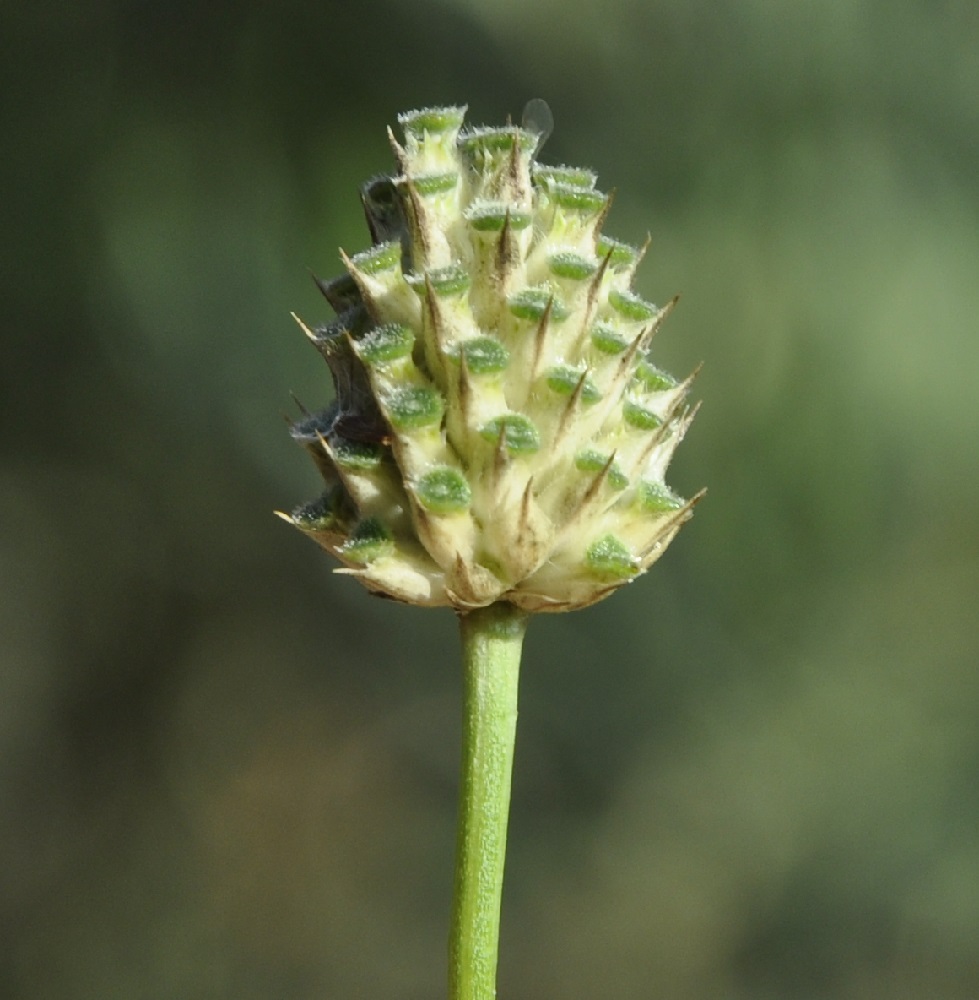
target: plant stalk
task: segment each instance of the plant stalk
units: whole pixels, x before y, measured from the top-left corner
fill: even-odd
[[[462,756],[454,893],[449,945],[449,1000],[491,1000],[495,998],[500,914],[517,713],[518,679],[522,645],[529,615],[508,603],[501,602],[460,616],[464,668]]]

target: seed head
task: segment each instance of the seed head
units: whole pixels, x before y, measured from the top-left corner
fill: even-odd
[[[318,285],[337,315],[333,322],[312,328],[299,324],[330,366],[336,397],[327,409],[293,424],[292,436],[309,450],[326,483],[324,495],[284,517],[328,550],[371,590],[409,603],[469,609],[504,600],[530,611],[564,611],[594,603],[650,568],[691,513],[693,503],[677,497],[663,482],[669,460],[694,416],[684,402],[691,379],[679,382],[646,359],[648,342],[676,301],[657,308],[630,289],[642,251],[601,233],[610,202],[590,170],[535,162],[544,126],[463,129],[464,107],[440,107],[402,114],[403,145],[389,132],[400,173],[367,181],[361,194],[373,246],[344,260],[345,274]]]

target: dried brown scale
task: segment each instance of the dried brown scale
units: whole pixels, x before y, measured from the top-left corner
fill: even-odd
[[[659,310],[632,292],[631,281],[645,250],[600,238],[613,198],[594,190],[594,174],[563,167],[531,169],[539,135],[520,127],[460,130],[461,109],[432,109],[400,116],[405,132],[403,145],[388,131],[400,175],[370,180],[360,192],[373,242],[371,250],[342,258],[347,277],[316,282],[338,317],[322,331],[302,330],[329,362],[337,397],[333,407],[292,427],[293,436],[310,451],[328,487],[323,499],[286,517],[330,552],[370,590],[414,604],[469,609],[503,600],[531,611],[567,610],[592,604],[647,570],[690,516],[694,502],[677,499],[662,481],[671,457],[694,416],[684,403],[692,377],[679,384],[644,362],[648,343],[677,301]]]

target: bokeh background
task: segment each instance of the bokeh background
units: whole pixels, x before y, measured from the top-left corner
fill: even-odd
[[[526,649],[500,976],[502,1000],[613,997],[619,1000],[974,1000],[979,993],[979,443],[979,7],[971,0],[834,0],[816,5],[765,0],[299,3],[5,2],[1,13],[3,259],[0,284],[0,995],[11,1000],[433,998],[443,995],[459,729],[457,642],[452,615],[383,603],[332,573],[326,556],[271,515],[316,495],[317,474],[285,432],[291,392],[311,407],[329,399],[329,375],[287,314],[329,315],[307,273],[336,274],[338,245],[355,252],[368,242],[356,195],[361,180],[392,165],[384,131],[400,109],[468,101],[472,121],[496,124],[543,96],[557,119],[543,159],[591,165],[618,194],[607,232],[633,242],[654,235],[637,287],[651,300],[683,299],[653,347],[656,360],[679,375],[706,361],[696,392],[706,402],[672,469],[678,491],[711,490],[694,519],[649,576],[593,610],[535,621]]]

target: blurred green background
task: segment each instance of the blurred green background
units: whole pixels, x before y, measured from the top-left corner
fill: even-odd
[[[660,564],[637,584],[592,610],[533,623],[524,670],[500,976],[502,1000],[593,997],[749,1000],[974,1000],[979,994],[979,467],[979,7],[971,0],[838,0],[814,5],[764,0],[306,3],[5,3],[2,10],[3,264],[0,270],[0,995],[11,1000],[370,997],[427,1000],[443,995],[458,746],[457,641],[453,616],[384,603],[332,573],[329,559],[271,515],[317,493],[316,471],[285,433],[290,391],[312,407],[329,399],[329,375],[287,314],[329,315],[307,273],[336,274],[338,249],[366,246],[357,185],[392,164],[384,130],[401,109],[468,101],[471,121],[498,124],[536,95],[549,101],[557,123],[543,159],[589,165],[618,193],[607,232],[630,242],[654,236],[637,287],[650,299],[684,298],[653,346],[655,360],[680,375],[707,361],[695,391],[706,402],[674,465],[670,483],[687,496],[706,484],[711,493]]]

